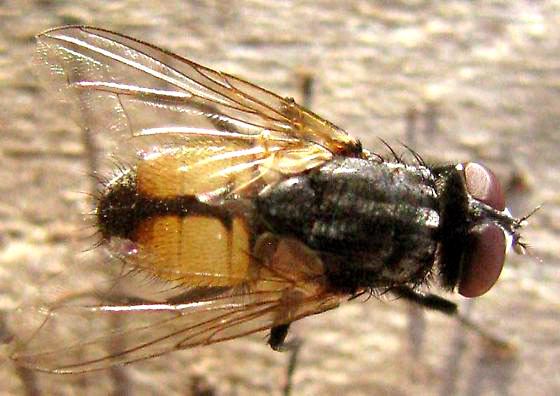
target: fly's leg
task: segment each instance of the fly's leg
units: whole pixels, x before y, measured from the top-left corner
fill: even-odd
[[[290,344],[290,354],[288,363],[286,371],[285,383],[283,387],[283,396],[289,396],[292,394],[293,382],[293,376],[295,372],[297,366],[299,354],[303,342],[296,338]]]
[[[287,343],[286,340],[290,324],[290,323],[272,327],[270,333],[268,343],[274,351],[285,351],[289,352],[289,357],[282,393],[285,396],[290,396],[293,388],[293,378],[298,362],[299,352],[303,343],[299,338],[295,338]]]
[[[271,328],[269,336],[268,343],[273,350],[279,352],[293,352],[294,349],[299,349],[302,343],[300,339],[296,337],[286,343],[286,338],[288,334],[289,327],[291,323],[288,324],[278,325]]]
[[[404,286],[400,286],[390,290],[394,293],[394,294],[411,302],[431,310],[441,312],[447,315],[453,316],[458,314],[458,309],[456,304],[446,299],[430,293],[423,293]]]
[[[308,70],[303,69],[298,71],[297,75],[301,101],[301,104],[305,107],[309,108],[311,106],[313,94],[314,79],[312,75]]]
[[[440,312],[449,316],[455,317],[462,325],[478,334],[486,343],[500,355],[513,355],[516,350],[515,346],[505,340],[490,333],[459,312],[457,304],[442,297],[429,293],[423,293],[406,286],[400,286],[392,289],[391,292],[399,297],[403,298],[410,302],[431,310]]]
[[[286,351],[289,347],[287,342],[286,344],[286,339],[288,332],[290,324],[285,324],[271,327],[268,343],[274,351]]]

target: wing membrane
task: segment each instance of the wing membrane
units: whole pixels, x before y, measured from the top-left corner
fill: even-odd
[[[217,298],[212,301],[201,301],[184,304],[147,304],[106,305],[84,301],[77,301],[72,305],[63,305],[44,312],[44,321],[32,338],[20,344],[12,356],[15,361],[31,368],[59,373],[88,371],[105,368],[111,365],[126,363],[160,355],[173,350],[209,344],[271,327],[274,319],[273,315],[279,303],[271,292],[269,296],[258,295],[258,300],[250,295],[234,297]],[[69,334],[61,345],[61,331]]]
[[[333,154],[362,155],[360,143],[340,129],[293,102],[228,74],[212,70],[146,43],[116,33],[89,27],[71,26],[48,31],[38,36],[38,49],[36,63],[40,73],[48,83],[75,99],[76,94],[80,105],[82,123],[90,129],[107,135],[108,131],[121,138],[167,134],[189,136],[221,136],[244,137],[274,148],[301,151],[308,148],[313,154],[320,150],[312,145],[321,145],[323,161],[329,159]]]
[[[17,316],[11,319],[22,329],[33,329],[29,334],[18,333],[18,341],[11,356],[18,363],[34,369],[59,373],[70,373],[97,370],[117,364],[124,364],[160,355],[171,351],[216,343],[267,329],[336,307],[344,296],[329,293],[322,277],[321,269],[316,261],[298,253],[298,242],[289,241],[281,248],[282,254],[261,268],[260,273],[253,281],[235,288],[195,289],[171,289],[169,284],[162,284],[161,294],[175,293],[160,302],[149,302],[117,293],[117,286],[104,293],[76,295],[63,299],[49,307],[29,308],[19,311]],[[286,255],[286,248],[298,256]],[[25,323],[28,319],[35,323]]]
[[[242,199],[289,175],[316,167],[337,155],[363,156],[360,143],[338,128],[295,103],[233,76],[209,69],[149,44],[101,29],[72,26],[51,30],[39,35],[36,64],[43,79],[77,106],[77,117],[85,130],[95,135],[102,150],[113,154],[124,168],[109,184],[134,168],[136,189],[161,199],[174,196],[193,197],[200,203],[222,205],[227,198],[234,214],[245,217]],[[94,370],[160,355],[170,351],[215,343],[266,329],[335,307],[343,297],[329,293],[320,259],[295,240],[264,243],[269,260],[248,260],[249,269],[237,272],[191,270],[160,265],[171,261],[158,250],[148,251],[145,246],[162,246],[159,240],[140,241],[135,246],[127,240],[109,248],[130,271],[104,280],[101,287],[59,299],[55,303],[20,310],[21,319],[13,318],[19,328],[32,330],[29,334],[19,333],[12,359],[26,366],[52,372],[77,372]],[[122,294],[122,287],[133,273],[155,278],[152,283],[161,283],[150,297]],[[222,277],[202,285],[198,278]],[[104,172],[115,167],[112,159],[100,170]],[[147,272],[146,267],[160,268],[157,272]],[[155,224],[153,230],[172,224]],[[181,224],[176,230],[184,231],[189,228]],[[25,316],[34,323],[25,323]]]

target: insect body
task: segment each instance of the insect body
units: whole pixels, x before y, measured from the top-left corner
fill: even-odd
[[[78,106],[82,123],[118,157],[119,169],[101,186],[94,213],[101,240],[114,257],[115,275],[89,295],[60,301],[37,313],[45,316],[37,332],[18,342],[12,357],[20,363],[35,368],[57,372],[86,371],[160,355],[169,351],[218,342],[271,328],[270,345],[281,350],[290,322],[325,311],[361,293],[393,293],[444,312],[455,312],[454,304],[437,296],[421,294],[416,288],[438,279],[442,287],[472,297],[485,293],[496,281],[504,263],[507,233],[519,247],[521,220],[507,214],[500,185],[489,169],[474,163],[430,167],[420,160],[414,165],[387,160],[363,150],[359,141],[296,103],[237,78],[204,67],[146,43],[98,28],[72,26],[54,29],[39,35],[37,63],[41,74]],[[73,343],[55,339],[54,323],[70,318],[91,327]],[[103,328],[99,323],[111,316],[122,319],[117,328]],[[146,278],[133,291],[125,285]]]

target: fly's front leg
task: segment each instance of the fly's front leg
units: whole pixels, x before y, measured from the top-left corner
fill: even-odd
[[[394,294],[411,302],[419,305],[428,309],[444,313],[445,315],[456,316],[458,313],[457,305],[451,301],[430,293],[424,293],[416,291],[411,288],[403,286],[399,286],[391,290]]]
[[[399,297],[406,299],[410,302],[431,310],[440,312],[458,319],[461,324],[478,334],[491,347],[502,356],[510,356],[516,353],[516,347],[509,342],[501,338],[490,333],[471,320],[467,317],[461,314],[458,310],[457,304],[439,296],[429,293],[423,293],[406,286],[399,286],[390,291]]]

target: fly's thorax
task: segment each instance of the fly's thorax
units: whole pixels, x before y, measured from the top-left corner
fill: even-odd
[[[320,253],[333,286],[346,290],[354,290],[363,287],[380,287],[398,283],[416,282],[425,278],[433,264],[438,243],[436,239],[439,227],[439,204],[435,182],[426,168],[390,163],[370,159],[343,158],[333,160],[318,169],[302,175],[290,178],[263,192],[257,200],[257,211],[272,233],[295,236]]]

